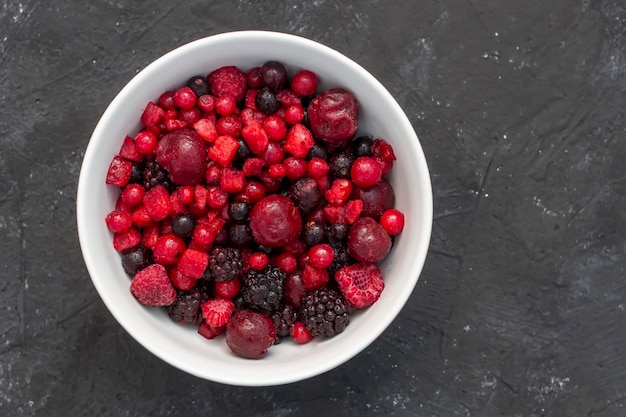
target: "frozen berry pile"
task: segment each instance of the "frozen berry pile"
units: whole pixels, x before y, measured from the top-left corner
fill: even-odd
[[[123,268],[132,279],[129,290],[141,304],[165,309],[172,321],[197,326],[198,333],[210,340],[225,332],[225,342],[235,354],[247,358],[261,358],[272,345],[288,338],[299,344],[335,336],[347,327],[353,310],[367,308],[379,299],[385,283],[377,264],[387,256],[404,225],[404,215],[394,208],[394,190],[386,179],[396,159],[392,147],[383,139],[357,135],[359,104],[351,92],[339,87],[319,92],[317,75],[305,69],[289,76],[283,64],[272,60],[245,72],[234,66],[219,67],[205,76],[195,76],[177,90],[164,92],[155,102],[148,103],[141,117],[143,129],[133,137],[125,137],[119,153],[111,161],[105,182],[121,190],[115,209],[106,216],[106,224],[113,234],[113,246],[120,254]]]

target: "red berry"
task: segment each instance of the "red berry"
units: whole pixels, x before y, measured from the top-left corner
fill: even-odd
[[[171,233],[167,233],[159,237],[153,250],[153,257],[156,262],[163,265],[171,265],[176,264],[186,248],[185,243],[183,239]]]
[[[285,167],[281,164],[274,164],[269,167],[268,172],[271,177],[276,178],[282,178],[286,175],[286,171]]]
[[[312,178],[320,178],[325,176],[328,172],[330,168],[327,162],[323,159],[318,157],[313,157],[308,163],[307,170],[309,174]]]
[[[181,204],[188,205],[195,201],[195,196],[194,187],[189,185],[179,187],[175,192],[175,196],[176,195]]]
[[[220,186],[223,191],[227,193],[235,194],[240,192],[243,190],[245,183],[245,177],[243,172],[234,168],[226,167],[222,170],[222,174],[220,180]]]
[[[241,288],[241,284],[239,278],[236,277],[232,279],[227,281],[215,281],[214,286],[215,294],[220,297],[224,298],[231,299],[235,298],[238,294]]]
[[[236,67],[234,66],[225,66],[212,71],[207,77],[207,79],[213,95],[218,96],[228,95],[232,96],[235,100],[237,102],[241,101],[244,97],[247,85],[246,74]]]
[[[198,223],[194,229],[192,236],[192,242],[196,244],[201,247],[209,248],[215,240],[217,233],[208,224]]]
[[[225,325],[228,323],[235,308],[234,304],[230,299],[220,298],[215,298],[202,303],[201,308],[203,317],[208,325],[214,327],[220,327]]]
[[[295,322],[291,331],[291,335],[294,341],[299,344],[305,344],[311,341],[313,337],[311,333],[305,326],[302,322]]]
[[[157,140],[156,136],[152,133],[147,131],[142,131],[136,135],[134,140],[136,148],[141,154],[145,155],[149,155],[154,153],[156,149],[157,145]]]
[[[131,215],[127,212],[119,210],[115,210],[106,215],[105,221],[108,227],[112,232],[117,233],[128,231],[133,225]]]
[[[133,207],[141,203],[145,194],[145,189],[142,185],[138,184],[129,184],[122,192],[121,197],[125,204],[131,207]]]
[[[346,179],[341,179],[341,178],[333,181],[331,188],[325,192],[325,198],[330,204],[335,205],[341,205],[345,203],[349,198],[351,194],[353,189],[352,182]]]
[[[209,340],[213,339],[221,334],[225,331],[226,326],[216,327],[211,326],[204,321],[198,326],[198,333],[202,336]]]
[[[253,204],[256,203],[265,197],[266,193],[265,188],[262,184],[256,181],[248,181],[246,184],[242,193],[246,200],[246,202]]]
[[[293,307],[298,308],[301,300],[305,295],[307,291],[302,279],[302,271],[295,271],[286,277],[284,284],[284,297],[285,301],[293,306]]]
[[[167,91],[163,93],[162,93],[158,100],[158,104],[162,109],[166,111],[169,110],[174,109],[175,105],[174,98],[174,92],[172,91]]]
[[[158,226],[154,225],[152,226],[145,227],[142,229],[141,244],[147,248],[153,250],[155,246],[159,236]]]
[[[359,157],[354,162],[350,170],[350,176],[355,185],[359,187],[365,188],[373,186],[381,180],[382,174],[382,168],[378,162],[372,157]]]
[[[237,355],[245,358],[256,359],[263,357],[269,348],[274,344],[276,337],[276,329],[272,320],[267,316],[258,312],[243,309],[236,311],[226,326],[226,342],[229,348]]]
[[[361,215],[363,210],[363,200],[351,200],[346,203],[345,208],[345,217],[346,223],[351,225],[355,223]]]
[[[351,307],[361,309],[369,306],[378,300],[384,288],[384,282],[380,270],[372,263],[359,263],[345,266],[338,270],[335,275],[335,279],[346,301]]]
[[[290,84],[293,91],[296,94],[304,97],[313,95],[317,89],[318,84],[318,80],[316,75],[312,72],[307,70],[302,70],[294,75],[291,80]]]
[[[187,87],[182,87],[175,92],[174,97],[174,101],[177,106],[182,109],[187,110],[191,109],[196,105],[196,101],[197,97],[191,88]]]
[[[275,256],[273,260],[273,264],[280,268],[284,272],[287,274],[290,274],[296,270],[297,266],[297,260],[293,253],[288,251],[284,251],[279,254]]]
[[[183,121],[186,126],[193,126],[201,117],[201,111],[196,107],[186,110],[181,110],[179,113],[179,120]]]
[[[282,163],[285,168],[285,173],[288,178],[293,181],[303,177],[307,172],[307,161],[303,159],[296,158],[292,156],[288,156],[290,157],[285,158]]]
[[[396,159],[393,149],[390,144],[385,141],[381,139],[376,139],[372,145],[371,150],[372,156],[381,166],[383,175],[387,174],[392,168],[393,164]]]
[[[402,232],[404,227],[405,219],[403,213],[396,209],[389,209],[383,213],[380,219],[381,226],[385,229],[390,236],[394,236]]]
[[[192,125],[194,129],[202,139],[210,143],[215,142],[218,137],[217,129],[214,123],[210,120],[206,118],[201,118]]]
[[[277,99],[282,107],[285,108],[295,105],[302,105],[302,101],[292,90],[288,89],[284,89],[279,91],[278,91],[276,95]]]
[[[252,89],[257,89],[263,86],[263,78],[261,72],[261,68],[259,67],[252,67],[248,72],[246,77],[248,86]]]
[[[206,201],[208,206],[213,209],[220,209],[226,206],[228,203],[229,196],[224,190],[217,186],[209,186],[207,189],[207,197]]]
[[[280,141],[285,138],[287,133],[287,129],[285,123],[283,119],[276,115],[269,115],[263,123],[263,128],[267,134],[269,141]]]
[[[251,269],[258,271],[262,270],[268,265],[269,261],[268,255],[262,252],[255,252],[250,255],[248,259],[248,263]]]
[[[136,227],[148,227],[154,225],[154,222],[148,213],[144,204],[139,204],[132,213],[132,217],[133,223]]]
[[[206,113],[212,113],[215,107],[215,100],[213,96],[206,94],[208,95],[203,95],[199,97],[198,96],[197,103],[196,103],[199,109]]]
[[[149,306],[167,306],[173,303],[176,298],[177,294],[171,283],[166,270],[162,265],[157,264],[153,264],[138,272],[134,275],[130,288],[131,292],[136,299],[142,304]]]
[[[390,184],[383,178],[379,183],[371,187],[363,188],[355,187],[352,192],[351,199],[363,200],[363,211],[362,215],[374,218],[379,219],[383,212],[389,209],[393,208],[395,199],[394,191]]]
[[[281,145],[275,142],[269,142],[266,151],[259,156],[265,161],[266,165],[278,164],[282,162],[284,158],[284,152]]]
[[[293,125],[301,123],[304,118],[304,110],[301,105],[293,105],[286,108],[285,112],[284,119],[287,124]]]
[[[218,114],[222,116],[228,116],[234,113],[236,106],[236,102],[235,98],[230,95],[223,95],[218,97],[215,101],[215,109]]]
[[[241,136],[243,124],[239,116],[230,114],[232,115],[225,116],[218,119],[216,125],[217,133],[220,135],[224,135],[229,136],[233,138],[237,138]]]
[[[309,261],[311,265],[317,268],[327,268],[331,266],[333,262],[334,258],[334,251],[332,247],[328,244],[319,244],[310,248],[308,253],[309,255]]]
[[[247,177],[257,176],[257,177],[261,175],[262,169],[265,165],[265,163],[262,159],[258,158],[249,158],[244,162],[243,169],[244,175]]]

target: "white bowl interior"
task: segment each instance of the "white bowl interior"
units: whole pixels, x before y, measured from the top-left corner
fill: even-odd
[[[361,351],[377,338],[398,314],[412,292],[421,271],[429,245],[432,217],[432,196],[428,169],[419,141],[409,121],[397,103],[384,87],[364,69],[335,50],[300,37],[272,32],[244,31],[212,36],[184,45],[152,63],[129,82],[108,107],[94,131],[85,154],[80,176],[77,197],[77,219],[80,242],[86,265],[97,291],[115,318],[137,341],[154,354],[179,369],[208,380],[235,385],[261,386],[289,383],[325,372],[343,363]],[[351,323],[343,333],[331,339],[298,346],[289,340],[271,348],[263,360],[246,360],[232,355],[222,338],[209,341],[198,335],[195,328],[172,323],[163,309],[146,308],[135,300],[129,290],[130,279],[124,272],[104,221],[105,215],[113,209],[119,190],[104,184],[109,162],[119,151],[123,138],[136,133],[140,127],[139,119],[148,101],[155,101],[163,91],[180,87],[190,76],[204,74],[223,65],[236,65],[245,70],[271,59],[284,62],[289,70],[308,69],[319,75],[321,89],[341,86],[353,92],[360,103],[360,132],[384,138],[391,143],[398,157],[390,181],[395,189],[396,205],[406,216],[405,230],[397,239],[393,250],[381,267],[387,285],[379,301],[369,308],[353,316]]]

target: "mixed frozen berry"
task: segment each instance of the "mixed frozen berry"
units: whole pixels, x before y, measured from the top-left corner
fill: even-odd
[[[406,218],[394,205],[394,190],[386,179],[396,158],[391,146],[383,139],[358,134],[359,103],[351,92],[339,87],[319,92],[317,75],[305,69],[289,75],[283,62],[269,61],[247,71],[228,65],[204,74],[191,77],[175,91],[167,91],[147,105],[141,117],[142,129],[133,137],[125,136],[120,151],[111,161],[105,182],[121,190],[116,206],[104,219],[113,236],[113,246],[120,254],[123,270],[131,277],[130,292],[142,305],[165,308],[172,321],[196,326],[199,334],[210,340],[224,333],[227,346],[237,355],[247,358],[262,358],[272,345],[287,339],[299,344],[339,334],[349,325],[351,314],[376,302],[384,289],[384,279],[377,265],[389,255],[395,236],[401,233]]]

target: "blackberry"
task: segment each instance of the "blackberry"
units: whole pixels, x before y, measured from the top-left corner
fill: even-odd
[[[289,304],[283,304],[271,317],[275,326],[277,334],[275,344],[278,344],[283,340],[281,339],[290,335],[294,324],[297,320],[297,313],[295,309]]]
[[[197,97],[208,94],[208,83],[206,78],[198,75],[191,78],[187,81],[187,86],[192,89]]]
[[[129,184],[137,183],[138,184],[142,184],[143,186],[143,176],[144,164],[140,162],[136,162],[132,163],[131,175],[129,180]]]
[[[354,259],[350,256],[348,252],[346,243],[331,243],[331,247],[333,248],[334,254],[333,262],[329,268],[329,272],[332,278],[337,271],[344,266],[354,263]]]
[[[146,190],[146,191],[158,185],[163,185],[170,193],[174,187],[169,177],[168,172],[155,161],[147,162],[143,171],[143,184]]]
[[[194,288],[189,291],[181,292],[178,294],[176,299],[171,305],[166,308],[169,316],[173,321],[183,323],[200,324],[202,320],[201,309],[201,304],[209,299],[209,296],[204,292],[202,288]]]
[[[122,253],[121,259],[123,268],[128,275],[133,276],[140,271],[153,263],[152,252],[151,250],[141,245],[134,246],[136,247],[128,249]]]
[[[276,96],[272,90],[268,87],[264,87],[258,91],[255,97],[255,104],[258,110],[267,115],[271,115],[273,113],[277,111],[280,106]]]
[[[216,282],[230,281],[239,275],[243,266],[243,264],[240,250],[236,248],[230,248],[215,246],[209,251],[209,264],[208,268]]]
[[[260,310],[266,313],[270,313],[274,312],[280,308],[284,290],[284,282],[286,275],[279,267],[269,266],[261,271],[257,271],[251,270],[242,277],[241,282],[242,286],[241,293],[244,302],[249,308]]]
[[[350,315],[347,304],[338,291],[327,288],[322,288],[313,291],[304,296],[301,301],[299,313],[306,328],[310,331],[313,336],[330,337],[342,332],[349,323]]]

